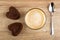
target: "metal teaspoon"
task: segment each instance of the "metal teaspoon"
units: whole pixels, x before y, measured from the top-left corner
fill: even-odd
[[[54,29],[53,24],[53,20],[54,8],[54,3],[52,1],[49,6],[50,18],[50,35],[54,35]]]

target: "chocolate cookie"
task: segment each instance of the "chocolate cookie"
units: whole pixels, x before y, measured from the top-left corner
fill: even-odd
[[[6,13],[6,15],[8,18],[16,20],[20,18],[20,13],[19,12],[15,7],[11,6],[9,9],[9,12]]]
[[[11,31],[13,36],[17,36],[21,31],[23,27],[24,26],[20,23],[18,22],[14,22],[16,23],[13,23],[9,25],[8,24],[8,29]]]

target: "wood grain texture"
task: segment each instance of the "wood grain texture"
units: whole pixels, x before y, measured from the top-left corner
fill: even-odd
[[[4,0],[0,0],[0,40],[60,40],[60,0]],[[43,28],[42,28],[38,30],[33,30],[29,29],[25,23],[24,18],[26,14],[26,12],[30,9],[32,8],[39,8],[43,10],[45,12],[46,16],[47,20],[46,18],[46,23]],[[24,26],[23,30],[22,31],[19,35],[15,37],[11,35],[10,31],[7,29],[9,24],[14,23],[15,22],[21,22]],[[50,15],[48,10],[48,6],[50,2],[52,2],[53,1],[55,3],[55,7],[56,11],[55,10],[53,18],[54,20],[54,24],[55,34],[52,38],[50,35]],[[21,18],[19,20],[15,20],[15,21],[7,18],[5,14],[6,14],[7,11],[9,11],[9,7],[12,6],[16,7],[21,14]]]

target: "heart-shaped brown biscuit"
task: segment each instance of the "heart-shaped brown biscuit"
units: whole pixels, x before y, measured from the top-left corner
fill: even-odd
[[[23,27],[24,26],[20,23],[18,22],[14,22],[16,23],[13,23],[9,25],[8,24],[8,29],[11,31],[13,36],[17,36],[21,31]]]
[[[9,12],[6,13],[6,15],[8,18],[16,20],[20,18],[20,13],[19,12],[15,7],[11,6],[9,9]]]

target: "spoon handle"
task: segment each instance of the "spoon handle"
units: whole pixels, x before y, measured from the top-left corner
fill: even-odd
[[[53,15],[51,13],[50,20],[50,35],[54,35],[54,31],[53,22]]]

